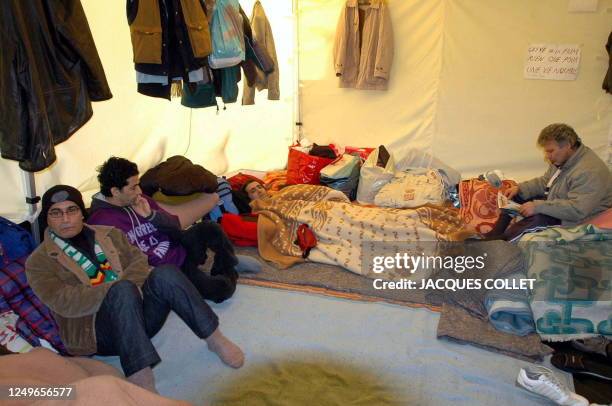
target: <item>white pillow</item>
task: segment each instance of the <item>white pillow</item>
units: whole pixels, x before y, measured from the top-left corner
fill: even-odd
[[[446,191],[443,178],[438,171],[429,169],[419,169],[410,170],[406,172],[397,172],[395,176],[389,183],[382,187],[375,197],[374,202],[377,206],[402,208],[414,208],[428,203],[438,205],[442,205],[446,199]]]

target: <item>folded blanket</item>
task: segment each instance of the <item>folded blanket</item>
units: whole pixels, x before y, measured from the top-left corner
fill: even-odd
[[[543,339],[553,341],[565,341],[602,335],[612,336],[612,230],[603,230],[591,225],[584,225],[571,228],[556,227],[523,236],[518,244],[525,254],[528,267],[528,277],[537,279],[529,300],[536,324],[537,331]]]
[[[468,272],[458,273],[451,269],[447,270],[436,271],[430,275],[429,279],[454,279],[460,287],[461,280],[479,279],[481,283],[481,289],[434,290],[426,295],[432,302],[440,302],[459,307],[482,320],[488,320],[498,331],[523,336],[535,332],[532,313],[528,301],[528,290],[504,289],[486,289],[483,281],[490,279],[500,279],[508,281],[508,286],[519,286],[520,280],[526,278],[526,267],[522,251],[513,244],[505,241],[472,241],[453,248],[453,244],[448,242],[448,250],[453,249],[453,255],[477,257],[482,256],[486,257],[484,268]]]
[[[488,318],[488,311],[485,305],[485,298],[489,295],[493,297],[501,297],[509,300],[513,299],[511,291],[487,290],[484,286],[484,279],[506,279],[516,276],[525,277],[525,266],[521,250],[514,245],[505,241],[472,241],[457,245],[449,243],[446,250],[454,256],[485,257],[484,267],[480,269],[458,273],[452,269],[437,270],[430,275],[430,279],[453,279],[459,283],[464,279],[480,279],[483,286],[479,289],[435,290],[428,294],[429,298],[438,297],[436,301],[450,304],[461,307],[473,315],[484,320]],[[440,255],[447,255],[443,251]]]
[[[486,309],[490,323],[498,330],[503,332],[523,336],[536,332],[532,312],[528,300],[528,292],[525,290],[491,290],[486,293],[484,300],[484,305]],[[524,272],[519,272],[506,276],[506,279],[518,281],[526,277]]]
[[[523,337],[504,333],[497,330],[490,324],[472,315],[463,309],[455,306],[444,304],[437,330],[437,337],[449,339],[463,343],[469,344],[516,358],[532,361],[542,360],[547,355],[551,354],[554,350],[542,343],[538,335],[534,334],[527,335]]]

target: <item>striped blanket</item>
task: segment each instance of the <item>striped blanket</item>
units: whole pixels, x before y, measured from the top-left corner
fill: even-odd
[[[583,225],[572,228],[555,227],[536,233],[527,234],[520,239],[519,244],[526,257],[528,278],[535,278],[536,282],[530,297],[530,303],[538,333],[544,340],[557,341],[566,341],[600,335],[612,336],[612,230],[604,230],[591,225]]]
[[[425,206],[414,209],[399,209],[361,206],[352,204],[343,193],[323,186],[305,185],[295,185],[283,189],[268,199],[255,201],[251,203],[254,212],[258,213],[258,242],[260,255],[280,267],[285,268],[302,261],[300,248],[295,244],[297,227],[301,224],[308,224],[314,232],[318,241],[316,248],[312,249],[308,260],[328,264],[337,265],[356,273],[371,276],[362,264],[366,255],[362,249],[362,243],[372,241],[388,244],[387,250],[393,253],[393,244],[400,242],[438,241],[462,240],[462,222],[457,209],[432,206]]]

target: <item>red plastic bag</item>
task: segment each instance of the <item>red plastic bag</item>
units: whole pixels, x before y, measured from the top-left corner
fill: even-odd
[[[307,224],[301,224],[297,230],[297,238],[294,243],[299,246],[302,251],[302,257],[307,258],[309,254],[311,249],[317,245],[317,240],[316,236],[312,230]]]
[[[345,147],[345,154],[355,155],[359,155],[364,161],[368,158],[369,154],[376,148],[361,148],[349,146]]]
[[[290,147],[288,156],[287,171],[287,185],[300,184],[320,184],[320,170],[335,160],[326,158],[310,155],[297,149]]]

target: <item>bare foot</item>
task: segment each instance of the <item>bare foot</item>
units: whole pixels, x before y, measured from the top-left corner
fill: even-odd
[[[227,365],[233,368],[240,368],[244,363],[244,354],[240,348],[222,334],[218,327],[206,340],[209,350],[217,354],[222,361]]]
[[[127,377],[127,381],[139,386],[152,392],[156,394],[158,393],[155,384],[155,378],[151,367],[146,367]]]

